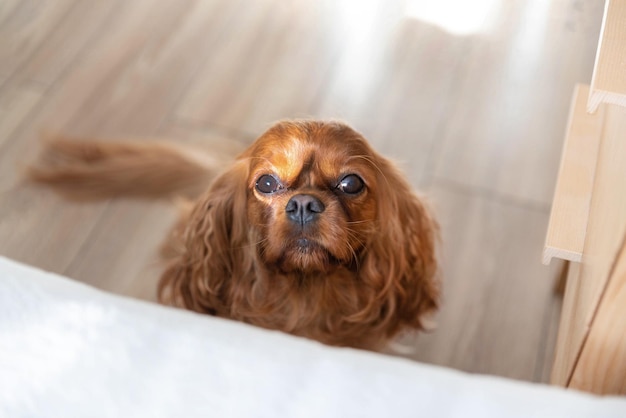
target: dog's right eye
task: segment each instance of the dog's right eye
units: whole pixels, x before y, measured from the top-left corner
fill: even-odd
[[[266,194],[270,194],[275,192],[283,188],[282,184],[277,180],[274,176],[265,174],[259,177],[256,183],[256,189],[260,192]]]

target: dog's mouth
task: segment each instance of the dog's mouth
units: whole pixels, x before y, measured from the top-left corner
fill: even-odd
[[[286,272],[300,271],[305,273],[310,272],[329,272],[342,263],[330,250],[315,240],[307,237],[300,237],[295,239],[287,245],[280,259],[279,264],[282,270]]]
[[[319,250],[326,250],[320,244],[308,238],[297,238],[293,246],[294,250],[304,253],[308,253],[313,252]]]
[[[317,241],[313,239],[306,237],[299,237],[301,238],[294,239],[286,248],[285,254],[290,254],[301,257],[305,257],[309,256],[313,257],[318,256],[330,257],[334,258],[329,250],[324,246]]]

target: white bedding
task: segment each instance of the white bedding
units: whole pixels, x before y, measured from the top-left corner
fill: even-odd
[[[601,398],[551,387],[469,374],[357,350],[332,348],[310,341],[233,322],[120,297],[0,257],[0,417],[160,417],[344,417],[361,416],[384,417],[530,417],[626,417],[626,398]]]

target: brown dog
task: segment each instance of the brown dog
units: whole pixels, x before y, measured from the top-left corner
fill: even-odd
[[[374,349],[380,349],[401,330],[423,328],[423,316],[437,309],[439,288],[434,250],[437,226],[430,214],[392,163],[375,152],[362,136],[346,125],[335,122],[305,121],[285,121],[274,125],[241,154],[230,167],[215,179],[184,216],[168,239],[168,263],[160,281],[159,294],[162,301],[189,309],[312,338],[329,344]],[[50,141],[42,159],[29,173],[32,179],[75,197],[106,196],[123,194],[152,196],[182,192],[192,195],[209,184],[211,176],[210,164],[199,154],[164,144],[102,143]]]

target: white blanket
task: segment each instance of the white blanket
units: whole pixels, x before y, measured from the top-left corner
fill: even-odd
[[[105,293],[62,277],[37,270],[0,257],[0,417],[191,417],[196,416],[219,417],[471,417],[611,417],[626,416],[626,400],[622,398],[601,398],[551,387],[469,374],[362,351],[327,347],[315,342],[234,322],[151,304]]]

